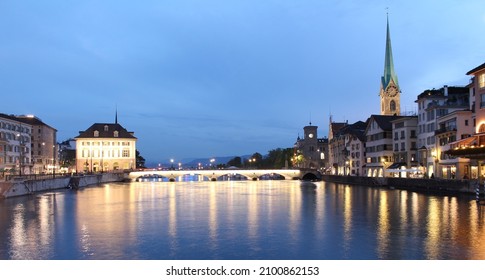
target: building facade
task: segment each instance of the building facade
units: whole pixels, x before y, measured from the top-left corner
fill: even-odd
[[[344,150],[345,145],[344,140],[338,134],[340,130],[348,124],[347,122],[333,122],[331,116],[329,120],[328,143],[328,163],[330,170],[330,174],[337,175],[343,175],[344,173],[345,163],[347,156],[345,149]]]
[[[366,143],[366,156],[365,171],[368,177],[385,177],[385,170],[394,163],[393,140],[392,121],[399,119],[399,116],[376,115],[372,115],[369,119],[365,133]]]
[[[136,144],[137,140],[133,132],[129,132],[117,123],[96,123],[84,131],[80,131],[79,136],[75,137],[76,143],[76,170],[79,172],[105,172],[115,170],[123,170],[134,169],[136,166]]]
[[[478,179],[478,173],[476,161],[465,158],[452,156],[444,152],[450,149],[450,145],[458,140],[469,138],[474,132],[474,128],[472,120],[472,110],[458,110],[450,113],[437,119],[438,125],[436,132],[435,130],[436,140],[436,169],[435,175],[440,178],[451,179],[459,178],[460,179]]]
[[[470,91],[468,87],[451,87],[445,86],[439,89],[426,90],[420,94],[415,102],[418,104],[418,160],[423,167],[425,167],[426,176],[435,178],[437,170],[438,156],[436,130],[438,130],[438,119],[448,114],[458,110],[466,110],[470,109]]]
[[[395,120],[391,121],[392,125],[393,143],[393,162],[387,169],[388,176],[401,177],[416,177],[421,176],[423,170],[419,168],[417,157],[417,116],[404,116]]]
[[[31,161],[32,155],[31,147],[32,127],[30,124],[24,122],[17,117],[12,115],[0,114],[0,179],[3,179],[7,175],[23,175],[31,173],[32,165]]]
[[[310,124],[310,125],[304,127],[304,137],[302,140],[299,136],[295,144],[295,152],[293,160],[297,167],[302,168],[306,168],[322,170],[325,169],[327,160],[326,159],[326,155],[328,159],[328,140],[324,138],[318,138],[317,130],[319,126],[314,126]]]
[[[40,118],[32,115],[23,115],[17,117],[22,121],[31,125],[32,127],[31,141],[32,161],[32,173],[38,174],[58,172],[58,168],[57,139],[57,130],[43,122]]]

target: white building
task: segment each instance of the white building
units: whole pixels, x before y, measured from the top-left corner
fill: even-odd
[[[443,88],[437,89],[427,90],[420,94],[415,102],[418,103],[418,161],[426,170],[426,176],[436,176],[436,166],[438,159],[438,155],[435,131],[439,128],[437,121],[439,118],[457,110],[466,110],[470,108],[469,98],[470,96],[468,87],[452,87],[444,86]]]
[[[76,143],[76,168],[78,172],[103,172],[122,169],[134,169],[136,166],[136,144],[137,138],[130,132],[117,123],[96,123],[84,131],[80,131],[79,136],[75,137]]]
[[[438,128],[435,133],[436,135],[436,166],[435,175],[438,177],[448,179],[462,178],[474,179],[478,178],[478,168],[475,161],[465,158],[457,157],[446,154],[445,151],[450,150],[450,144],[469,137],[474,134],[474,129],[471,110],[459,110],[448,114],[437,119],[438,124]]]
[[[32,165],[31,160],[32,155],[31,150],[31,144],[32,126],[13,115],[0,114],[0,179],[3,179],[5,175],[19,175],[30,174]]]
[[[365,132],[366,140],[366,156],[365,171],[367,176],[372,177],[385,177],[385,171],[390,165],[394,163],[393,150],[392,124],[391,122],[400,118],[400,116],[376,115],[372,115],[367,122],[367,127]]]

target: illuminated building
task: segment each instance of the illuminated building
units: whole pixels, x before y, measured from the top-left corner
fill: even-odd
[[[80,131],[79,136],[75,137],[76,143],[76,168],[78,172],[103,172],[115,170],[134,169],[136,162],[136,143],[137,139],[133,132],[129,132],[116,122],[114,123],[96,123],[84,131]]]
[[[474,97],[473,101],[474,107],[472,105],[475,114],[474,125],[475,129],[473,135],[456,141],[449,144],[450,149],[444,152],[444,154],[456,157],[461,157],[479,161],[478,162],[476,167],[471,169],[471,176],[473,177],[476,170],[476,174],[478,177],[483,179],[485,175],[485,168],[482,163],[485,159],[485,62],[465,74],[469,75],[473,75],[470,86],[471,92],[470,96]]]

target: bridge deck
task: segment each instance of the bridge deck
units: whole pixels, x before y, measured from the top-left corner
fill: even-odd
[[[264,175],[271,174],[278,174],[282,176],[287,179],[301,178],[302,171],[298,169],[216,169],[212,170],[152,170],[138,171],[130,172],[129,177],[131,180],[135,180],[140,177],[159,176],[165,177],[170,179],[174,179],[181,176],[188,175],[200,175],[208,178],[212,180],[225,175],[234,175],[238,174],[246,177],[249,179],[253,179],[258,178]]]

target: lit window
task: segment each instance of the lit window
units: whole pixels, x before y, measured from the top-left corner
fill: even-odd
[[[481,74],[479,76],[479,88],[485,88],[485,73]]]

